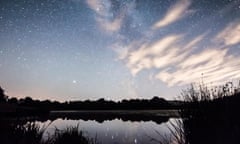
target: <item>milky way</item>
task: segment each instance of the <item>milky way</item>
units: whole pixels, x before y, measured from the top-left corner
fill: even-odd
[[[114,0],[13,0],[0,0],[0,84],[6,91],[9,96],[23,97],[30,96],[35,99],[70,100],[79,100],[103,98],[117,100],[135,98],[151,98],[156,95],[171,99],[177,96],[181,90],[191,83],[197,83],[203,80],[208,84],[212,85],[226,82],[228,80],[236,80],[240,78],[240,63],[239,59],[240,49],[240,0],[198,0],[194,1],[188,0]]]

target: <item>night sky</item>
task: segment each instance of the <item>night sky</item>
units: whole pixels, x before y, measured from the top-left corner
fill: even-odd
[[[213,85],[240,78],[240,0],[138,0],[0,0],[0,84],[6,91],[9,96],[23,97],[30,96],[35,99],[47,99],[63,101],[70,100],[81,100],[102,98],[116,100],[135,98],[151,98],[156,95],[169,99],[175,98],[185,88],[191,83],[198,83],[204,80],[206,84]]]

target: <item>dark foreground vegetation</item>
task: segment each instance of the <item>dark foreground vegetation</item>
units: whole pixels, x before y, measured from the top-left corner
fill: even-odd
[[[22,98],[23,99],[10,98],[4,95],[3,91],[0,86],[1,101],[0,99],[0,107],[8,107],[4,110],[9,110],[5,112],[8,112],[24,114],[27,112],[27,114],[45,113],[51,111],[73,110],[155,110],[164,109],[162,110],[168,109],[166,110],[173,109],[179,109],[182,103],[179,101],[167,101],[164,99],[156,96],[149,100],[145,99],[141,99],[123,100],[118,102],[112,101],[108,101],[104,99],[103,98],[95,101],[85,100],[87,101],[76,101],[62,102],[46,100],[41,101],[39,100],[34,100],[30,97]]]
[[[227,83],[226,85],[217,90],[212,91],[205,87],[200,88],[200,93],[192,89],[193,94],[192,92],[190,96],[191,97],[185,96],[185,100],[192,102],[188,105],[186,109],[183,110],[182,114],[184,118],[183,124],[185,132],[186,139],[186,143],[197,144],[203,144],[201,143],[210,144],[240,144],[240,116],[239,118],[240,110],[240,94],[239,87],[235,89],[231,83]]]
[[[17,100],[13,103],[12,100],[7,98],[2,91],[1,100],[1,104],[13,104],[15,105],[17,109],[29,112],[28,108],[32,108],[29,110],[37,109],[40,105],[40,111],[45,110],[48,111],[54,109],[61,110],[62,108],[71,109],[85,109],[87,105],[91,105],[96,108],[102,105],[104,109],[108,110],[111,102],[113,107],[117,109],[118,104],[122,109],[125,103],[128,109],[134,109],[136,105],[138,110],[145,108],[143,107],[154,108],[161,107],[162,109],[167,108],[179,108],[180,119],[172,122],[169,126],[169,130],[172,132],[170,136],[159,135],[160,139],[150,139],[150,141],[155,141],[161,144],[217,144],[240,144],[240,119],[239,115],[240,105],[240,84],[235,88],[231,82],[219,87],[209,88],[203,84],[196,86],[192,85],[189,89],[183,91],[181,95],[183,102],[175,101],[173,104],[158,98],[153,98],[152,100],[130,100],[125,102],[123,101],[118,103],[106,101],[102,99],[93,102],[89,101],[81,102],[68,102],[64,103],[52,102],[36,102],[34,100],[27,98],[23,100]],[[5,124],[3,118],[0,125],[0,135],[1,143],[8,144],[53,144],[76,143],[88,144],[97,143],[97,140],[88,138],[84,133],[78,130],[78,126],[68,128],[64,131],[55,130],[55,134],[43,141],[43,134],[45,130],[36,125],[31,123],[25,124],[17,123],[17,124],[6,122]],[[148,104],[152,104],[155,103],[154,106],[146,106]],[[48,108],[44,109],[44,105]],[[59,117],[61,117],[62,113],[60,113]],[[141,103],[145,101],[146,104]],[[48,107],[47,103],[50,103]]]
[[[164,138],[159,142],[165,144],[173,142],[177,144],[240,144],[240,119],[239,115],[240,107],[240,84],[236,87],[230,82],[222,86],[213,88],[209,88],[203,84],[198,86],[194,86],[182,92],[182,97],[185,102],[184,107],[180,110],[181,120],[177,120],[171,124],[169,128],[172,133],[172,138]]]
[[[110,100],[106,100],[102,98],[95,101],[86,100],[84,101],[70,101],[62,102],[46,100],[41,101],[39,100],[35,100],[30,97],[26,97],[24,98],[18,99],[14,97],[9,97],[4,94],[4,90],[0,87],[0,115],[3,116],[23,116],[36,115],[40,116],[44,115],[48,115],[50,111],[63,111],[82,110],[80,111],[87,110],[174,110],[178,109],[182,106],[182,102],[180,101],[167,101],[164,99],[156,96],[149,100],[147,99],[138,99],[124,100],[116,102]]]
[[[65,102],[61,103],[56,101],[45,100],[45,101],[34,100],[30,97],[19,99],[9,97],[4,94],[4,90],[0,87],[0,137],[1,143],[6,144],[64,144],[68,143],[93,144],[98,143],[96,139],[91,139],[83,132],[76,127],[70,127],[60,132],[56,127],[55,133],[47,138],[43,139],[44,132],[46,132],[47,127],[43,128],[36,124],[34,124],[35,121],[39,121],[44,122],[48,120],[54,121],[54,120],[59,118],[66,119],[64,118],[72,119],[95,120],[102,123],[105,119],[112,120],[117,118],[126,121],[154,121],[158,123],[167,122],[169,118],[169,113],[176,113],[172,112],[162,113],[162,116],[156,115],[156,113],[159,109],[171,111],[177,108],[181,103],[177,101],[167,101],[159,97],[155,97],[150,100],[141,100],[137,99],[133,100],[123,100],[119,102],[109,101],[102,99],[95,101],[85,100],[87,101],[81,101]]]
[[[54,134],[52,135],[47,135],[44,139],[44,133],[46,132],[47,126],[40,127],[40,126],[34,123],[20,124],[5,122],[6,123],[0,125],[1,131],[0,129],[0,134],[1,144],[98,144],[97,139],[93,139],[89,138],[88,137],[84,132],[80,131],[78,126],[74,127],[69,127],[63,130],[58,130],[56,127]]]

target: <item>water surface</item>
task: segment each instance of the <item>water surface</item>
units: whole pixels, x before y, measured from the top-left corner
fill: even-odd
[[[168,121],[158,122],[154,122],[157,120],[139,120],[135,121],[129,120],[124,120],[117,118],[116,119],[99,121],[95,120],[72,119],[67,117],[65,118],[58,118],[54,120],[50,120],[43,122],[36,122],[43,126],[48,126],[44,134],[44,139],[47,139],[47,137],[52,135],[56,129],[60,130],[64,130],[68,127],[74,127],[78,126],[79,130],[83,131],[89,138],[97,139],[97,141],[103,144],[154,144],[158,143],[154,140],[161,140],[162,136],[169,136],[170,134],[168,127],[170,121],[174,119],[169,119]]]

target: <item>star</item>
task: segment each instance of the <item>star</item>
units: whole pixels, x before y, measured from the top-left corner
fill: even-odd
[[[137,143],[137,139],[134,139],[134,143],[136,144]]]
[[[75,80],[73,80],[72,83],[75,84],[78,82]]]

